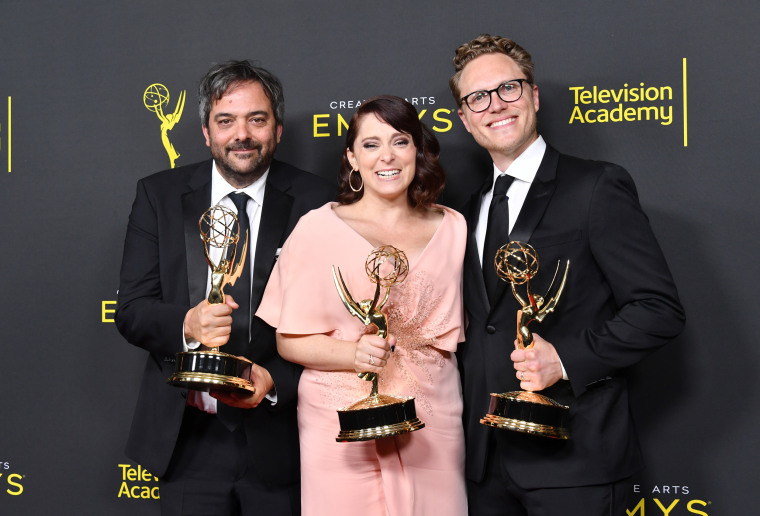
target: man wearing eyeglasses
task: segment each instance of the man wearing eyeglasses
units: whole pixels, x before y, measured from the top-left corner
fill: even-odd
[[[457,48],[450,86],[465,127],[493,159],[492,173],[463,209],[470,228],[464,275],[464,298],[469,322],[465,341],[458,352],[462,373],[467,454],[465,463],[471,516],[508,515],[624,515],[632,477],[643,465],[628,403],[626,370],[679,334],[685,319],[670,272],[638,198],[631,176],[617,165],[565,156],[546,143],[536,130],[540,91],[534,81],[531,55],[510,39],[483,35]],[[533,322],[533,348],[516,350],[516,312],[521,308],[508,286],[494,274],[494,257],[499,247],[513,239],[533,245],[543,267],[531,283],[534,293],[543,295],[549,287],[557,262],[570,260],[570,271],[557,309],[539,325]],[[488,426],[479,423],[489,410],[490,393],[522,390],[539,392],[568,407],[568,441]]]

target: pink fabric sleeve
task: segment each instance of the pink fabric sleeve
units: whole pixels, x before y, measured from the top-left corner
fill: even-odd
[[[277,329],[279,333],[304,335],[321,333],[330,334],[346,324],[346,318],[351,318],[340,300],[333,283],[331,268],[335,248],[341,241],[333,224],[326,223],[324,207],[303,216],[284,245],[271,275],[256,315]]]

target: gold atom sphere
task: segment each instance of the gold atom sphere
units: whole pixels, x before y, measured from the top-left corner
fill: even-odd
[[[155,83],[147,87],[143,96],[144,104],[147,109],[153,112],[157,112],[160,107],[169,103],[169,91],[163,84]]]
[[[387,288],[404,280],[408,273],[409,266],[407,258],[404,252],[390,245],[385,245],[376,248],[371,252],[367,259],[365,266],[366,273],[374,283],[379,283],[382,287]]]
[[[199,221],[199,226],[201,237],[204,243],[212,247],[219,248],[226,248],[237,243],[239,239],[239,233],[236,214],[232,210],[220,205],[214,205],[204,212]]]
[[[525,283],[535,276],[538,271],[539,265],[537,253],[533,247],[529,244],[517,241],[512,241],[502,246],[498,251],[494,260],[494,264],[497,275],[503,280],[508,281],[516,285],[520,285]]]

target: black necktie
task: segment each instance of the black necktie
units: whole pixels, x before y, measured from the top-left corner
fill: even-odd
[[[250,329],[250,310],[251,284],[250,263],[251,259],[249,246],[240,276],[234,284],[226,287],[225,293],[230,294],[239,306],[232,314],[233,319],[231,333],[229,341],[222,349],[226,353],[238,355],[244,355],[248,348]],[[244,243],[250,243],[250,224],[246,208],[248,202],[251,198],[244,192],[235,192],[228,195],[237,209],[239,225],[239,242],[235,261],[238,262],[242,256]]]
[[[502,174],[496,180],[493,191],[493,195],[489,209],[482,263],[484,278],[489,301],[493,304],[496,291],[500,281],[495,272],[494,259],[499,248],[509,242],[509,212],[507,192],[514,179],[511,175]]]
[[[239,241],[234,263],[238,263],[242,255],[244,243],[248,243],[249,247],[240,276],[233,285],[226,285],[225,294],[231,295],[239,306],[232,314],[233,318],[229,342],[220,349],[225,353],[240,356],[244,356],[248,348],[250,329],[250,300],[251,296],[250,259],[250,223],[246,208],[250,197],[244,192],[235,192],[228,195],[237,209]],[[217,414],[220,420],[228,430],[233,431],[240,426],[243,418],[243,410],[217,402]]]

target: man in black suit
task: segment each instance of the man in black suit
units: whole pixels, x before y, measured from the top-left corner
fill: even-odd
[[[280,248],[301,215],[331,200],[335,188],[313,175],[272,158],[282,133],[284,108],[282,88],[276,76],[245,61],[232,61],[213,67],[201,81],[199,92],[202,129],[213,159],[148,176],[139,182],[126,235],[116,316],[117,327],[129,342],[149,351],[126,454],[159,477],[162,514],[300,514],[298,443],[295,400],[301,368],[283,360],[277,353],[273,329],[253,316]],[[233,296],[227,294],[224,304],[207,303],[210,272],[199,235],[198,219],[209,206],[223,204],[250,221],[248,263],[242,274],[250,274],[250,308],[241,312]],[[166,384],[173,371],[175,353],[203,345],[244,356],[253,362],[250,378],[256,391],[249,395],[191,391]],[[243,332],[235,334],[233,321],[242,321]]]
[[[467,450],[466,469],[470,515],[624,515],[629,478],[643,465],[629,408],[626,370],[681,332],[685,318],[667,265],[639,201],[630,174],[615,164],[583,160],[558,153],[537,134],[538,89],[533,80],[533,64],[529,53],[510,39],[483,35],[457,49],[450,86],[465,127],[489,153],[494,163],[493,172],[463,210],[469,225],[463,294],[469,323],[459,354],[465,405],[464,416]],[[536,294],[546,292],[558,261],[571,261],[568,280],[556,311],[535,327],[533,349],[516,349],[516,312],[520,307],[508,286],[492,274],[495,251],[484,252],[489,236],[500,239],[499,245],[515,239],[533,245],[544,268],[531,283]],[[490,393],[521,390],[538,391],[569,407],[570,439],[565,441],[484,426],[478,422],[489,410]],[[489,212],[500,213],[501,219],[489,218]]]

